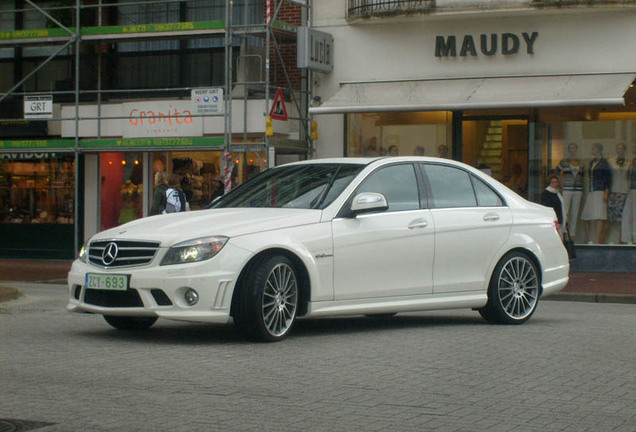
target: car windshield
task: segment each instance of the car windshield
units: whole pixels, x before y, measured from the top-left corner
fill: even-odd
[[[209,205],[208,208],[258,207],[267,207],[313,209],[322,209],[329,205],[365,166],[357,164],[335,164],[321,163],[319,164],[310,164],[283,166],[266,170],[238,187]]]

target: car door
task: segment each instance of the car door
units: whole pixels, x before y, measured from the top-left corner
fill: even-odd
[[[359,215],[355,217],[336,217],[332,223],[334,246],[334,287],[336,300],[416,295],[432,292],[432,273],[434,246],[434,229],[430,211],[421,207],[421,192],[414,164],[402,163],[382,167],[370,174],[361,184],[351,198],[362,192],[374,192],[384,194],[390,207],[386,211]]]
[[[498,251],[506,241],[510,233],[512,222],[512,215],[510,210],[496,191],[474,175],[458,167],[432,163],[422,164],[425,173],[424,177],[429,187],[429,202],[435,227],[435,260],[433,272],[434,293],[447,293],[480,290],[484,289],[490,276],[488,272]]]

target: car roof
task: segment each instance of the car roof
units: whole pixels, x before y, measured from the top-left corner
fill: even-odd
[[[459,165],[466,165],[462,163],[451,159],[422,156],[383,156],[379,157],[339,157],[333,158],[313,159],[288,163],[283,165],[294,165],[317,164],[351,164],[368,165],[374,162],[380,161],[391,162],[406,162],[410,161],[429,162],[441,162]]]

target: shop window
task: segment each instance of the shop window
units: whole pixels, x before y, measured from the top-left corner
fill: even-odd
[[[346,156],[387,156],[407,155],[430,156],[452,158],[452,132],[452,113],[444,111],[440,112],[384,113],[363,113],[347,114],[347,129]]]
[[[171,181],[183,191],[191,211],[203,209],[215,199],[241,183],[253,177],[266,168],[268,163],[264,152],[232,153],[228,160],[223,160],[223,154],[219,151],[209,151],[187,152],[156,152],[151,154],[152,166],[152,179],[158,171],[165,171],[168,181]]]
[[[74,201],[75,187],[74,156],[57,154],[8,154],[0,155],[0,222],[7,223],[74,224]]]
[[[559,111],[547,109],[540,111],[541,144],[548,156],[541,160],[542,165],[537,172],[543,188],[547,186],[549,175],[556,173],[559,177],[569,231],[577,244],[636,244],[636,113],[628,109],[580,108]]]

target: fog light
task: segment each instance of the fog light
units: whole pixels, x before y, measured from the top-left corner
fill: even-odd
[[[193,289],[190,288],[185,292],[184,297],[185,301],[189,306],[193,306],[194,305],[198,302],[199,298],[199,296],[197,292]]]

